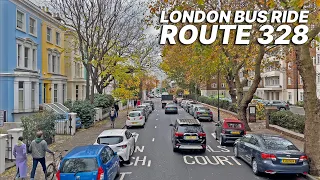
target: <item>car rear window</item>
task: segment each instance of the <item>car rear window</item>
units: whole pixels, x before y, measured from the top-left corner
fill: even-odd
[[[140,113],[138,112],[131,112],[130,114],[129,112],[129,117],[136,117],[140,116]]]
[[[296,146],[294,144],[287,140],[283,138],[277,137],[266,137],[268,138],[263,138],[265,147],[270,150],[298,150]]]
[[[60,169],[61,173],[68,173],[85,172],[89,172],[96,171],[98,170],[98,166],[96,158],[71,158],[73,159],[68,159],[63,162],[61,167]]]
[[[210,109],[205,107],[198,107],[199,111],[200,110],[210,111]]]
[[[241,129],[242,128],[242,124],[241,123],[233,122],[226,122],[227,128]]]
[[[123,137],[121,136],[107,136],[103,137],[99,137],[98,140],[98,144],[102,144],[111,145],[121,143],[123,141]]]
[[[194,126],[186,125],[180,125],[182,126],[178,126],[178,132],[191,133],[196,133],[203,132],[203,130],[201,126],[193,125]]]

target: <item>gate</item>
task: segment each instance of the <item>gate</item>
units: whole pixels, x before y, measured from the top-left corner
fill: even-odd
[[[56,134],[63,135],[71,135],[72,133],[72,127],[73,129],[72,123],[72,119],[70,115],[68,119],[62,119],[56,120],[55,124]]]
[[[13,152],[12,154],[13,148],[13,138],[11,134],[7,134],[7,140],[6,138],[7,143],[6,148],[6,154],[7,152],[6,157],[6,159],[11,161],[12,163],[13,161]]]

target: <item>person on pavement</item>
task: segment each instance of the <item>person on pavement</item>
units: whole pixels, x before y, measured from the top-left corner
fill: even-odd
[[[114,128],[114,123],[116,116],[116,111],[114,107],[113,106],[110,112],[110,113],[111,127]]]
[[[134,107],[138,106],[137,105],[137,101],[138,100],[134,99]]]
[[[36,134],[36,139],[32,141],[30,145],[29,150],[31,153],[33,160],[33,165],[31,173],[31,180],[34,180],[36,168],[37,168],[38,163],[39,161],[41,165],[46,178],[46,162],[45,158],[46,156],[46,152],[53,154],[55,153],[48,149],[47,143],[43,138],[42,140],[43,133],[42,131],[38,131]]]
[[[118,117],[118,115],[119,107],[117,101],[114,106],[115,107],[116,115],[114,116]]]
[[[18,140],[17,144],[15,145],[14,146],[13,150],[13,154],[16,160],[16,166],[17,170],[16,179],[20,179],[18,178],[25,180],[27,177],[27,149],[26,144],[23,143],[23,137],[19,137]]]

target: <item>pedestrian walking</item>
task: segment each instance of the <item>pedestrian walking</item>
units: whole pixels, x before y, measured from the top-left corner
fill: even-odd
[[[135,99],[134,99],[134,106],[135,108],[137,104],[137,100]]]
[[[114,106],[115,107],[116,115],[114,116],[118,117],[118,113],[119,109],[118,102],[116,102]]]
[[[38,131],[36,134],[36,139],[32,141],[30,145],[29,150],[31,153],[33,160],[33,165],[31,173],[31,180],[34,180],[35,174],[36,169],[39,162],[40,162],[41,165],[46,178],[47,174],[46,167],[46,159],[45,161],[46,152],[53,154],[55,153],[48,149],[47,142],[42,138],[43,134],[43,132],[42,131]]]
[[[19,179],[25,180],[27,177],[27,149],[26,144],[23,143],[23,137],[19,137],[16,145],[14,145],[13,154],[16,160],[15,162],[16,164],[17,172],[15,180],[21,178]]]
[[[111,127],[114,128],[114,123],[116,115],[116,111],[114,107],[113,106],[110,112],[110,113]]]

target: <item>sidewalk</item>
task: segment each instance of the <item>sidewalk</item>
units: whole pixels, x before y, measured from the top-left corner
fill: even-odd
[[[291,141],[299,148],[299,150],[303,151],[304,149],[304,142],[290,137],[279,133],[279,132],[271,130],[266,128],[265,124],[265,120],[257,120],[257,122],[255,123],[249,123],[249,125],[252,131],[246,133],[257,134],[259,133],[264,134],[271,134],[280,135],[286,138]],[[220,111],[220,117],[221,119],[228,118],[236,118],[235,116],[222,111]],[[218,113],[217,109],[213,108],[212,108],[209,106],[208,106],[214,114],[218,114]]]
[[[99,134],[103,131],[111,128],[111,124],[109,119],[98,122],[92,127],[88,129],[81,129],[74,135],[76,136],[61,135],[57,135],[55,138],[55,143],[51,144],[48,149],[55,151],[53,152],[63,152],[63,156],[64,154],[64,150],[70,150],[75,147],[78,146],[93,144]],[[125,127],[124,126],[126,120],[127,114],[127,110],[123,110],[119,112],[119,116],[117,118],[115,122],[115,128],[116,128],[120,129]],[[16,172],[16,168],[12,167],[0,175],[0,180],[4,180],[13,179]],[[40,164],[38,164],[36,175],[35,179],[40,180],[44,179],[44,174],[42,170],[42,168]],[[30,155],[28,155],[28,178],[29,180],[31,170],[32,168],[32,159]],[[46,156],[47,164],[51,162],[52,161],[52,157],[48,152]]]

